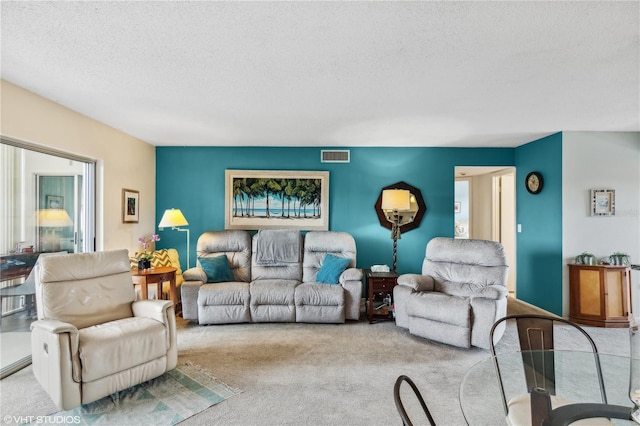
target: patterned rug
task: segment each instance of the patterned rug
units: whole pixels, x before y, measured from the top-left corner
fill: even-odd
[[[228,398],[241,392],[222,383],[197,366],[187,363],[157,378],[69,411],[62,411],[48,416],[57,419],[67,419],[68,424],[93,425],[107,424],[112,425],[174,425]]]

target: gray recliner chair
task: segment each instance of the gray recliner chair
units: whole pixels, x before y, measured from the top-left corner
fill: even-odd
[[[38,308],[38,320],[31,324],[32,363],[34,375],[59,409],[68,410],[154,378],[176,367],[177,357],[176,324],[172,301],[148,300],[135,301],[127,249],[107,252],[73,254],[44,257],[36,264],[36,297]]]
[[[427,244],[425,257],[422,267],[422,274],[405,274],[398,277],[398,284],[393,291],[397,326],[409,329],[410,334],[456,346],[468,348],[472,346],[489,349],[491,345],[489,334],[494,323],[506,314],[508,292],[506,287],[508,266],[502,245],[497,242],[481,240],[455,239],[439,237],[433,239]],[[504,326],[494,332],[495,342],[499,340],[504,332]]]
[[[356,267],[356,243],[354,238],[346,232],[324,231],[311,231],[305,235],[302,285],[296,289],[297,322],[344,322],[345,319],[358,320],[360,316],[360,300],[362,296],[362,270]],[[331,254],[350,259],[347,269],[340,274],[338,286],[330,286],[316,283],[317,275],[327,254]]]

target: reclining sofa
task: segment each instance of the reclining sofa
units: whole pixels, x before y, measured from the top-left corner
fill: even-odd
[[[197,266],[184,272],[184,281],[181,288],[184,319],[195,321],[202,325],[253,322],[281,322],[344,323],[346,319],[358,320],[360,315],[360,303],[362,292],[362,271],[356,268],[356,247],[354,238],[349,233],[326,231],[312,231],[303,236],[298,230],[262,230],[251,237],[246,231],[228,230],[204,232],[197,241]],[[223,273],[227,263],[231,273]]]
[[[503,246],[499,242],[468,239],[456,239],[437,237],[428,242],[422,268],[422,274],[406,274],[398,276],[398,284],[393,291],[397,326],[408,329],[410,334],[448,344],[466,348],[473,346],[489,349],[491,344],[489,337],[491,328],[496,321],[506,315],[508,291],[506,287],[508,267]],[[494,341],[498,341],[504,333],[504,324],[494,331]]]

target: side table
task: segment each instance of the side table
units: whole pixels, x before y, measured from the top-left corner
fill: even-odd
[[[397,284],[398,273],[392,272],[372,272],[367,269],[366,275],[368,291],[367,306],[367,316],[370,324],[379,321],[394,321],[393,302],[393,289]]]
[[[169,297],[173,304],[174,312],[176,309],[176,274],[177,268],[173,267],[166,267],[162,266],[144,270],[132,269],[131,272],[133,284],[141,284],[141,299],[148,299],[148,284],[157,284],[157,297],[159,300],[162,296],[162,283],[168,281],[170,284],[170,290]]]

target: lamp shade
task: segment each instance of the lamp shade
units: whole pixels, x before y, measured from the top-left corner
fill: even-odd
[[[42,209],[38,211],[38,225],[41,227],[47,227],[51,228],[62,227],[68,227],[73,225],[73,222],[66,210],[62,209]]]
[[[382,210],[405,211],[410,209],[411,201],[411,194],[409,190],[395,189],[384,189],[382,195],[382,199],[381,206]]]
[[[164,213],[158,226],[159,228],[172,227],[187,226],[188,222],[183,214],[180,209],[167,209]]]

